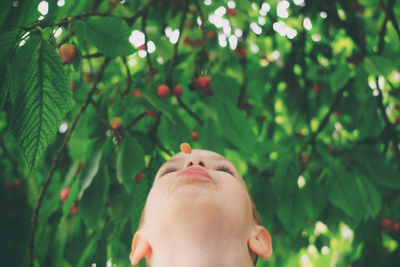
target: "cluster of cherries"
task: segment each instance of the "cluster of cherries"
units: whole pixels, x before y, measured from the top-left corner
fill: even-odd
[[[380,220],[381,227],[382,229],[389,232],[394,233],[398,233],[400,230],[400,224],[399,222],[395,222],[388,218],[384,218]]]

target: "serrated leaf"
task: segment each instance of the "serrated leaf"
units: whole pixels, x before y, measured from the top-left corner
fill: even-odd
[[[129,192],[135,182],[135,174],[145,167],[144,157],[144,153],[143,149],[136,139],[130,137],[126,137],[121,143],[118,149],[117,154],[116,163],[117,179]]]
[[[87,20],[86,30],[87,34],[92,42],[99,50],[99,51],[112,58],[119,56],[127,56],[133,54],[135,50],[132,45],[129,41],[129,37],[131,33],[129,27],[125,21],[121,19],[117,18],[109,17],[92,17]]]
[[[83,195],[79,204],[81,215],[84,221],[88,228],[96,228],[96,227],[103,215],[104,211],[105,203],[110,179],[108,169],[106,164],[97,174],[90,185],[86,190]]]
[[[35,54],[34,55],[31,62],[27,62],[28,67],[24,75],[20,77],[22,81],[21,88],[15,88],[18,92],[13,107],[12,105],[10,125],[20,151],[30,171],[34,168],[49,144],[54,137],[61,121],[71,106],[72,96],[72,92],[69,86],[67,76],[62,66],[61,61],[54,48],[49,45],[45,40],[41,40],[33,50]]]

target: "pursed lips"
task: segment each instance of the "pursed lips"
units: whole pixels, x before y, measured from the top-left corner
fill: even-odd
[[[207,171],[204,168],[200,167],[190,167],[181,171],[177,174],[177,178],[179,176],[185,175],[190,176],[201,176],[209,178],[212,182],[213,181],[211,177]]]

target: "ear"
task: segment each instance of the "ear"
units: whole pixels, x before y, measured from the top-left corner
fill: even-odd
[[[150,245],[144,237],[144,236],[141,230],[138,230],[135,234],[132,241],[132,245],[131,252],[129,257],[132,264],[133,265],[134,265],[138,264],[141,259],[150,256],[152,252],[151,246]]]
[[[250,236],[248,241],[248,245],[251,251],[259,256],[264,259],[268,259],[272,254],[273,249],[272,248],[272,244],[270,235],[266,229],[262,226],[258,225],[256,225],[254,230]]]

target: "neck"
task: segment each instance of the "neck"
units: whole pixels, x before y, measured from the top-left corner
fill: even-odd
[[[152,257],[148,259],[151,267],[185,267],[189,266],[194,267],[254,267],[249,251],[247,243],[247,237],[243,229],[235,229],[234,223],[229,224],[215,212],[208,210],[207,216],[200,219],[198,215],[194,216],[187,211],[180,216],[179,220],[173,220],[173,223],[166,223],[157,234],[157,242],[153,242],[152,247]]]

